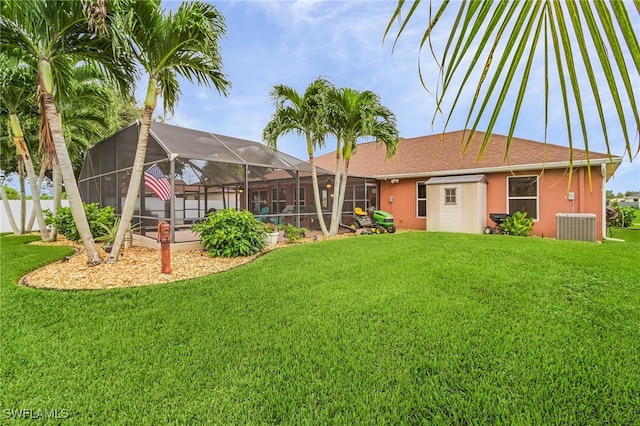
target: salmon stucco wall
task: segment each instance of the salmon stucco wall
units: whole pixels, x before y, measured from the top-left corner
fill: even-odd
[[[426,230],[426,218],[417,218],[417,182],[427,180],[425,179],[399,179],[397,183],[391,183],[391,180],[383,180],[379,182],[380,186],[380,191],[379,208],[392,214],[394,217],[395,224],[398,229],[411,229]],[[389,202],[389,197],[393,197],[393,202]]]
[[[524,171],[509,173],[485,173],[487,181],[487,201],[486,226],[493,226],[488,213],[507,213],[507,176],[531,176],[540,175],[538,183],[538,218],[534,223],[532,235],[556,238],[556,213],[592,213],[596,215],[596,240],[602,240],[603,188],[603,181],[600,167],[594,165],[591,169],[591,186],[586,167],[574,170],[569,187],[569,173],[564,169],[546,169],[542,174],[540,170]],[[399,179],[396,184],[387,179],[379,181],[380,191],[379,208],[393,214],[398,229],[413,229],[426,230],[427,219],[417,217],[417,182],[425,181],[429,178],[417,179]],[[572,202],[568,196],[569,191],[575,193],[575,198]],[[394,199],[390,202],[389,197]]]
[[[563,169],[555,169],[545,170],[539,178],[538,183],[538,218],[534,222],[532,235],[554,238],[556,237],[556,213],[592,213],[596,215],[596,240],[602,240],[602,178],[599,167],[592,167],[591,188],[586,168],[577,169],[571,178],[571,183],[569,187],[569,173]],[[489,213],[507,213],[507,176],[533,176],[540,173],[540,171],[527,172],[487,174],[488,187],[487,212],[487,225],[493,226],[494,224],[489,218]],[[574,192],[574,201],[570,200],[567,193]]]

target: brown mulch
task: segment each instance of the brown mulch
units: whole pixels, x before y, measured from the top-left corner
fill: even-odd
[[[171,255],[171,274],[161,274],[160,254],[159,250],[136,246],[124,250],[118,262],[111,264],[102,264],[95,266],[88,266],[86,252],[79,246],[63,242],[76,247],[77,253],[65,261],[61,260],[50,264],[30,273],[21,280],[21,284],[33,287],[52,289],[104,289],[141,286],[175,281],[198,277],[228,270],[251,261],[257,256],[233,258],[215,258],[201,250],[173,251]],[[103,258],[107,259],[107,254],[99,249]]]
[[[133,287],[164,283],[204,276],[225,271],[250,262],[266,251],[253,256],[233,258],[224,258],[212,257],[202,250],[171,251],[171,274],[161,274],[160,250],[137,246],[123,250],[120,259],[114,264],[102,264],[95,266],[88,266],[86,253],[80,245],[59,237],[58,242],[34,242],[30,244],[55,245],[70,245],[76,249],[76,254],[62,260],[52,263],[30,273],[20,280],[21,284],[32,287],[48,289],[73,290],[85,290]],[[107,254],[99,248],[102,258],[107,259]],[[274,250],[287,244],[278,243]],[[313,241],[309,237],[302,242]]]

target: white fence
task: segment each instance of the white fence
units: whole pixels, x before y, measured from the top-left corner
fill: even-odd
[[[4,203],[0,203],[0,232],[12,232],[9,220],[4,207]],[[20,200],[9,200],[10,205],[15,222],[19,227],[21,204]],[[27,225],[33,208],[33,200],[26,200],[26,215],[25,226]],[[53,211],[53,200],[41,200],[41,205],[43,210],[49,209]],[[37,220],[35,220],[32,230],[37,231],[39,228]],[[69,204],[68,200],[62,200],[61,202],[62,206],[68,206]]]

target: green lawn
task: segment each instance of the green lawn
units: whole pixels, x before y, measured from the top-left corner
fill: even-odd
[[[1,237],[0,349],[1,383],[0,406],[4,422],[12,418],[53,414],[75,424],[357,424],[518,424],[631,425],[640,422],[640,242],[598,244],[493,235],[463,235],[414,232],[349,238],[288,247],[269,253],[250,264],[218,275],[176,283],[132,289],[85,292],[46,291],[19,287],[15,282],[27,271],[68,254],[68,249],[23,245],[34,237]]]

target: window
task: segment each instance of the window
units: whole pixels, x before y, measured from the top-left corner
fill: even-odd
[[[417,182],[417,217],[422,218],[426,218],[427,214],[427,202],[426,198],[427,198],[426,182]]]
[[[260,214],[263,207],[268,207],[267,202],[267,191],[263,190],[251,191],[251,210],[253,214]]]
[[[456,199],[456,188],[444,188],[445,204],[446,205],[455,205],[457,204]]]
[[[512,214],[518,211],[527,213],[527,217],[533,218],[534,220],[538,219],[538,176],[529,176],[519,177],[507,177],[508,193],[508,213]]]
[[[271,193],[271,213],[281,213],[286,206],[286,188],[272,188]]]
[[[304,187],[300,187],[302,188],[299,188],[299,197],[295,197],[297,198],[293,201],[298,204],[302,207],[303,206],[305,206],[306,202],[305,192],[305,188]]]

